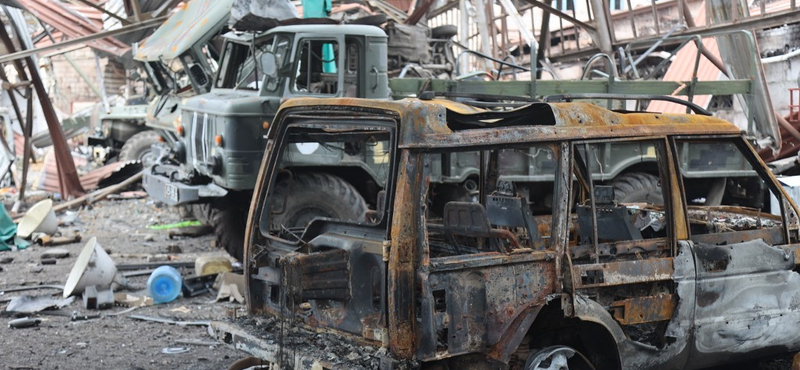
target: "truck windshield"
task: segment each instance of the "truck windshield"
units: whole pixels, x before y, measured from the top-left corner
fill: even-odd
[[[263,68],[256,68],[256,61],[260,61],[263,53],[274,53],[277,67],[282,66],[290,45],[290,40],[285,36],[276,36],[276,37],[261,41],[254,46],[229,42],[226,46],[216,84],[216,88],[231,88],[257,90],[261,87],[262,81],[256,81],[263,77]],[[268,76],[267,87],[271,90],[277,89],[278,79],[274,76]]]

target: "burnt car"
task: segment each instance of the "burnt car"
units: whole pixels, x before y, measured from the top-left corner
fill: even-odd
[[[355,99],[295,99],[283,104],[267,137],[267,145],[248,219],[245,258],[249,319],[212,325],[216,337],[279,368],[312,369],[330,368],[523,369],[694,369],[800,349],[800,288],[797,209],[738,128],[729,123],[703,114],[672,115],[649,112],[612,111],[587,103],[534,103],[506,111],[486,111],[444,100],[379,101]],[[300,163],[310,147],[324,149],[330,161],[368,161],[383,185],[378,191],[314,172],[314,167],[286,169],[286,163]],[[366,203],[342,219],[314,217],[310,210],[304,227],[289,227],[281,213],[298,198],[285,196],[293,188],[311,193],[324,186],[337,195],[326,199],[325,207],[344,208]],[[647,194],[632,202],[619,201],[625,186],[611,183],[608,157],[616,150],[629,151],[637,171],[652,174]],[[445,179],[470,156],[476,156],[477,176],[471,189],[449,185]]]

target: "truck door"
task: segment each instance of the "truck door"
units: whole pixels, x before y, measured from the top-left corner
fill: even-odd
[[[751,351],[790,351],[800,347],[800,333],[796,329],[796,324],[800,319],[800,276],[796,271],[796,257],[788,243],[796,243],[796,230],[790,234],[787,224],[797,219],[791,204],[786,201],[778,186],[741,137],[720,141],[680,139],[675,141],[678,165],[685,192],[685,200],[697,273],[695,323],[695,344],[689,368],[698,368],[736,360]]]

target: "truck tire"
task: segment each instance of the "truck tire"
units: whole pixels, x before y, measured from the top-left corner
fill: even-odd
[[[323,173],[301,173],[294,176],[293,180],[281,183],[275,188],[274,196],[284,198],[284,205],[282,213],[274,214],[271,221],[274,228],[282,225],[287,228],[302,227],[312,220],[317,217],[328,217],[343,220],[352,220],[363,221],[367,206],[366,202],[359,192],[349,183],[337,176]]]
[[[435,39],[448,39],[458,34],[458,28],[454,25],[443,25],[433,28],[431,31],[431,37]]]
[[[660,186],[658,177],[651,174],[640,172],[630,172],[622,175],[616,178],[613,182],[615,200],[620,203],[641,203],[664,204],[663,191]]]
[[[358,18],[350,22],[350,24],[365,25],[380,26],[388,21],[388,17],[383,14],[377,14],[379,15],[374,15]]]
[[[159,136],[157,132],[152,130],[147,130],[135,134],[128,139],[122,147],[119,153],[119,161],[139,161],[146,167],[153,163],[157,159],[153,157],[151,146],[159,141]]]
[[[240,261],[243,261],[245,225],[248,214],[250,196],[250,192],[238,193],[230,192],[224,197],[218,198],[211,203],[208,207],[208,222],[214,230],[215,238],[217,247],[222,248],[233,257]]]

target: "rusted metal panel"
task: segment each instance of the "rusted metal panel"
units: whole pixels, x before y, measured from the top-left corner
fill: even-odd
[[[443,148],[477,144],[494,145],[521,143],[536,141],[550,141],[599,138],[608,138],[613,131],[614,138],[694,134],[740,135],[740,129],[723,120],[708,116],[677,114],[631,113],[616,113],[588,103],[535,103],[541,106],[549,106],[552,112],[550,118],[543,117],[537,121],[491,128],[490,122],[486,123],[488,128],[454,130],[449,127],[447,118],[448,110],[463,115],[475,114],[475,122],[480,122],[483,113],[476,113],[475,108],[439,99],[428,101],[409,99],[393,102],[385,101],[358,100],[347,98],[319,99],[302,98],[289,100],[283,107],[284,111],[296,106],[346,106],[383,109],[396,112],[406,118],[402,121],[399,148]],[[555,124],[540,124],[549,120]]]
[[[662,294],[654,296],[632,298],[613,302],[611,306],[611,310],[615,319],[622,325],[631,325],[654,322],[665,321],[672,318],[678,301],[677,295],[673,294]]]
[[[573,267],[573,274],[576,278],[576,288],[588,288],[650,282],[670,280],[674,271],[672,258],[652,258],[654,259],[636,260],[593,264],[577,265]]]
[[[513,340],[518,325],[529,318],[525,316],[539,310],[546,303],[548,296],[560,292],[556,279],[556,266],[553,259],[532,258],[528,253],[502,256],[478,256],[476,264],[465,264],[459,259],[468,260],[470,256],[457,256],[437,259],[431,265],[430,272],[423,275],[420,308],[420,317],[434,319],[422,321],[417,358],[429,359],[466,353],[481,352],[490,346],[494,356],[501,357],[507,354],[503,344]],[[543,256],[552,254],[539,253]]]
[[[295,254],[287,257],[285,262],[286,268],[286,278],[288,294],[298,302],[310,299],[324,299],[347,300],[351,297],[349,281],[350,268],[348,251],[342,250],[333,250],[325,252],[312,254]]]
[[[134,162],[116,162],[95,169],[79,177],[80,182],[83,188],[87,190],[92,190],[102,185],[111,185],[105,180],[116,177],[121,181],[133,174],[141,171],[141,165]],[[51,151],[46,154],[43,162],[43,166],[38,184],[39,189],[54,193],[60,192],[59,183],[59,176],[54,153]],[[78,156],[73,156],[72,159],[77,166],[84,166],[88,163],[85,158]],[[119,174],[123,176],[116,176]]]
[[[687,242],[678,242],[678,251],[674,259],[674,272],[672,279],[676,284],[675,293],[678,298],[673,317],[666,323],[663,337],[669,339],[660,346],[643,343],[628,336],[619,337],[615,335],[620,358],[623,369],[650,369],[654,368],[673,369],[681,369],[686,368],[692,351],[692,341],[693,320],[695,312],[695,266],[691,243]],[[594,316],[581,306],[587,305],[584,300],[582,304],[576,304],[576,310],[581,318],[600,321],[591,317],[601,317],[604,311],[599,313],[595,312]],[[604,308],[592,300],[595,310]],[[616,329],[612,327],[610,332],[617,333]],[[614,320],[609,314],[607,319]]]
[[[420,245],[420,239],[424,234],[424,227],[420,225],[421,215],[418,200],[421,196],[422,170],[422,154],[402,151],[399,162],[398,179],[407,179],[407,181],[398,181],[395,196],[391,230],[391,243],[388,266],[388,307],[389,329],[389,347],[393,353],[402,358],[410,358],[414,355],[416,324],[416,294],[414,290],[417,285],[416,277],[417,255]]]
[[[170,60],[176,58],[195,44],[198,39],[220,22],[226,22],[230,16],[230,12],[235,0],[193,0],[186,3],[175,13],[146,40],[142,42],[136,52],[135,59],[145,61],[153,61]]]

